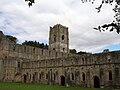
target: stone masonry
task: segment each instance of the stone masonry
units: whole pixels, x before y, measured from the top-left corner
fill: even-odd
[[[101,53],[94,54],[90,54],[90,53],[78,55],[69,53],[69,36],[68,27],[63,26],[59,24],[56,25],[50,28],[49,37],[49,49],[45,49],[28,46],[17,44],[9,39],[0,31],[0,81],[3,82],[15,82],[32,83],[36,83],[53,85],[72,86],[92,87],[99,88],[112,87],[116,88],[120,88],[120,50],[117,51],[113,51],[105,50]]]

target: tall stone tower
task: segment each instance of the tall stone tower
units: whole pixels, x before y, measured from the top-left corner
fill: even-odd
[[[49,38],[49,49],[52,50],[56,50],[54,51],[69,53],[69,36],[68,27],[63,26],[60,24],[56,24],[58,25],[54,25],[53,27],[50,27]]]

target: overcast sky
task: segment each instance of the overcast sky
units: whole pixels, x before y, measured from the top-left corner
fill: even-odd
[[[12,35],[18,38],[19,42],[20,43],[21,43],[26,40],[34,40],[45,43],[48,43],[49,28],[50,26],[54,26],[56,24],[61,24],[68,27],[70,36],[69,38],[70,42],[70,48],[74,48],[78,51],[82,51],[93,52],[93,53],[102,52],[104,48],[105,49],[116,50],[120,49],[120,35],[115,32],[104,32],[100,33],[100,32],[93,29],[93,28],[103,24],[112,22],[114,18],[114,13],[112,10],[113,7],[109,5],[104,5],[101,12],[97,14],[97,9],[96,11],[95,7],[99,6],[101,2],[100,1],[102,0],[96,0],[95,4],[87,3],[82,4],[80,0],[36,0],[32,7],[29,8],[27,4],[28,3],[23,0],[11,0],[13,1],[7,0],[1,0],[0,3],[0,30],[4,32],[4,34],[11,35]]]

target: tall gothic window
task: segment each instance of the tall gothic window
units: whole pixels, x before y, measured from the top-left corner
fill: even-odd
[[[74,80],[74,74],[72,72],[72,80]]]
[[[84,58],[82,58],[82,64],[84,64]]]
[[[62,35],[62,40],[64,40],[64,35]]]
[[[65,51],[65,48],[63,48],[63,51]]]
[[[109,80],[112,80],[112,71],[109,71]]]
[[[85,74],[83,72],[82,76],[82,80],[85,81]]]
[[[35,53],[35,48],[33,48],[33,53]]]
[[[56,35],[54,35],[54,42],[56,42]]]
[[[54,81],[56,78],[55,73],[54,75]]]
[[[41,74],[39,74],[39,79],[41,79]]]
[[[20,67],[20,62],[18,62],[18,67]]]
[[[48,74],[46,72],[46,79],[48,79]]]
[[[42,50],[42,56],[43,54],[43,48]]]

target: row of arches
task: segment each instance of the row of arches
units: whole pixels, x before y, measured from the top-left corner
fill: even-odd
[[[100,80],[98,76],[94,76],[94,87],[96,88],[100,88]],[[62,75],[61,77],[60,75],[60,80],[61,80],[60,84],[63,86],[67,85],[66,84],[66,77]],[[23,76],[24,80],[23,80],[25,84],[27,81],[27,75],[25,74]],[[84,82],[85,80],[85,74],[83,72],[82,76]],[[35,81],[35,76],[33,74],[33,81]],[[72,73],[72,78],[74,78],[73,75]]]
[[[53,71],[50,72],[46,74],[43,74],[41,72],[39,78],[36,79],[36,77],[39,77],[35,75],[39,74],[40,73],[35,74],[32,75],[32,77],[30,73],[30,75],[26,74],[23,75],[24,80],[22,80],[26,83],[28,76],[31,76],[31,78],[33,78],[30,80],[34,81],[38,81],[38,79],[40,79],[42,80],[40,81],[44,81],[43,78],[47,77],[46,78],[46,79],[48,83],[54,81],[55,81],[55,85],[57,80],[58,81],[59,79],[59,84],[63,86],[64,86],[68,83],[69,85],[68,80],[72,80],[73,83],[75,80],[75,84],[77,82],[79,82],[79,86],[82,80],[82,82],[86,82],[82,84],[88,84],[89,85],[88,81],[89,82],[88,78],[89,80],[90,76],[90,74],[89,76],[87,72],[86,74],[84,73],[81,74],[81,79],[79,79],[80,78],[80,74],[80,73],[81,72],[77,71],[74,73],[66,72],[65,75],[58,76],[58,72],[54,73],[51,72]],[[95,76],[91,79],[93,79],[93,86],[96,88],[100,88],[100,81],[101,83],[100,77],[102,80],[101,76],[99,76],[101,77]],[[112,76],[113,78],[112,73],[112,71],[109,71],[108,74],[108,80],[111,81],[112,81]],[[46,75],[44,76],[42,75]],[[79,78],[76,78],[78,77],[79,77]],[[76,81],[77,80],[79,81]]]
[[[94,88],[100,88],[100,80],[98,76],[94,76]],[[61,80],[60,84],[63,86],[67,85],[66,84],[65,76],[61,75],[63,76],[60,76],[60,80]],[[24,79],[24,83],[26,83],[27,79],[27,75],[25,74],[23,75]],[[83,75],[83,79],[85,79],[84,73]],[[34,79],[35,79],[34,75],[33,78]]]
[[[100,80],[98,76],[94,76],[94,88],[100,88]],[[61,76],[61,85],[64,86],[65,86],[65,76]]]
[[[98,76],[94,76],[94,88],[100,88],[100,80]],[[65,76],[62,75],[60,78],[61,80],[61,85],[64,86],[66,85]],[[24,83],[26,83],[27,79],[27,75],[24,74]],[[35,78],[33,75],[33,80]],[[83,73],[83,75],[84,75],[84,74]]]

